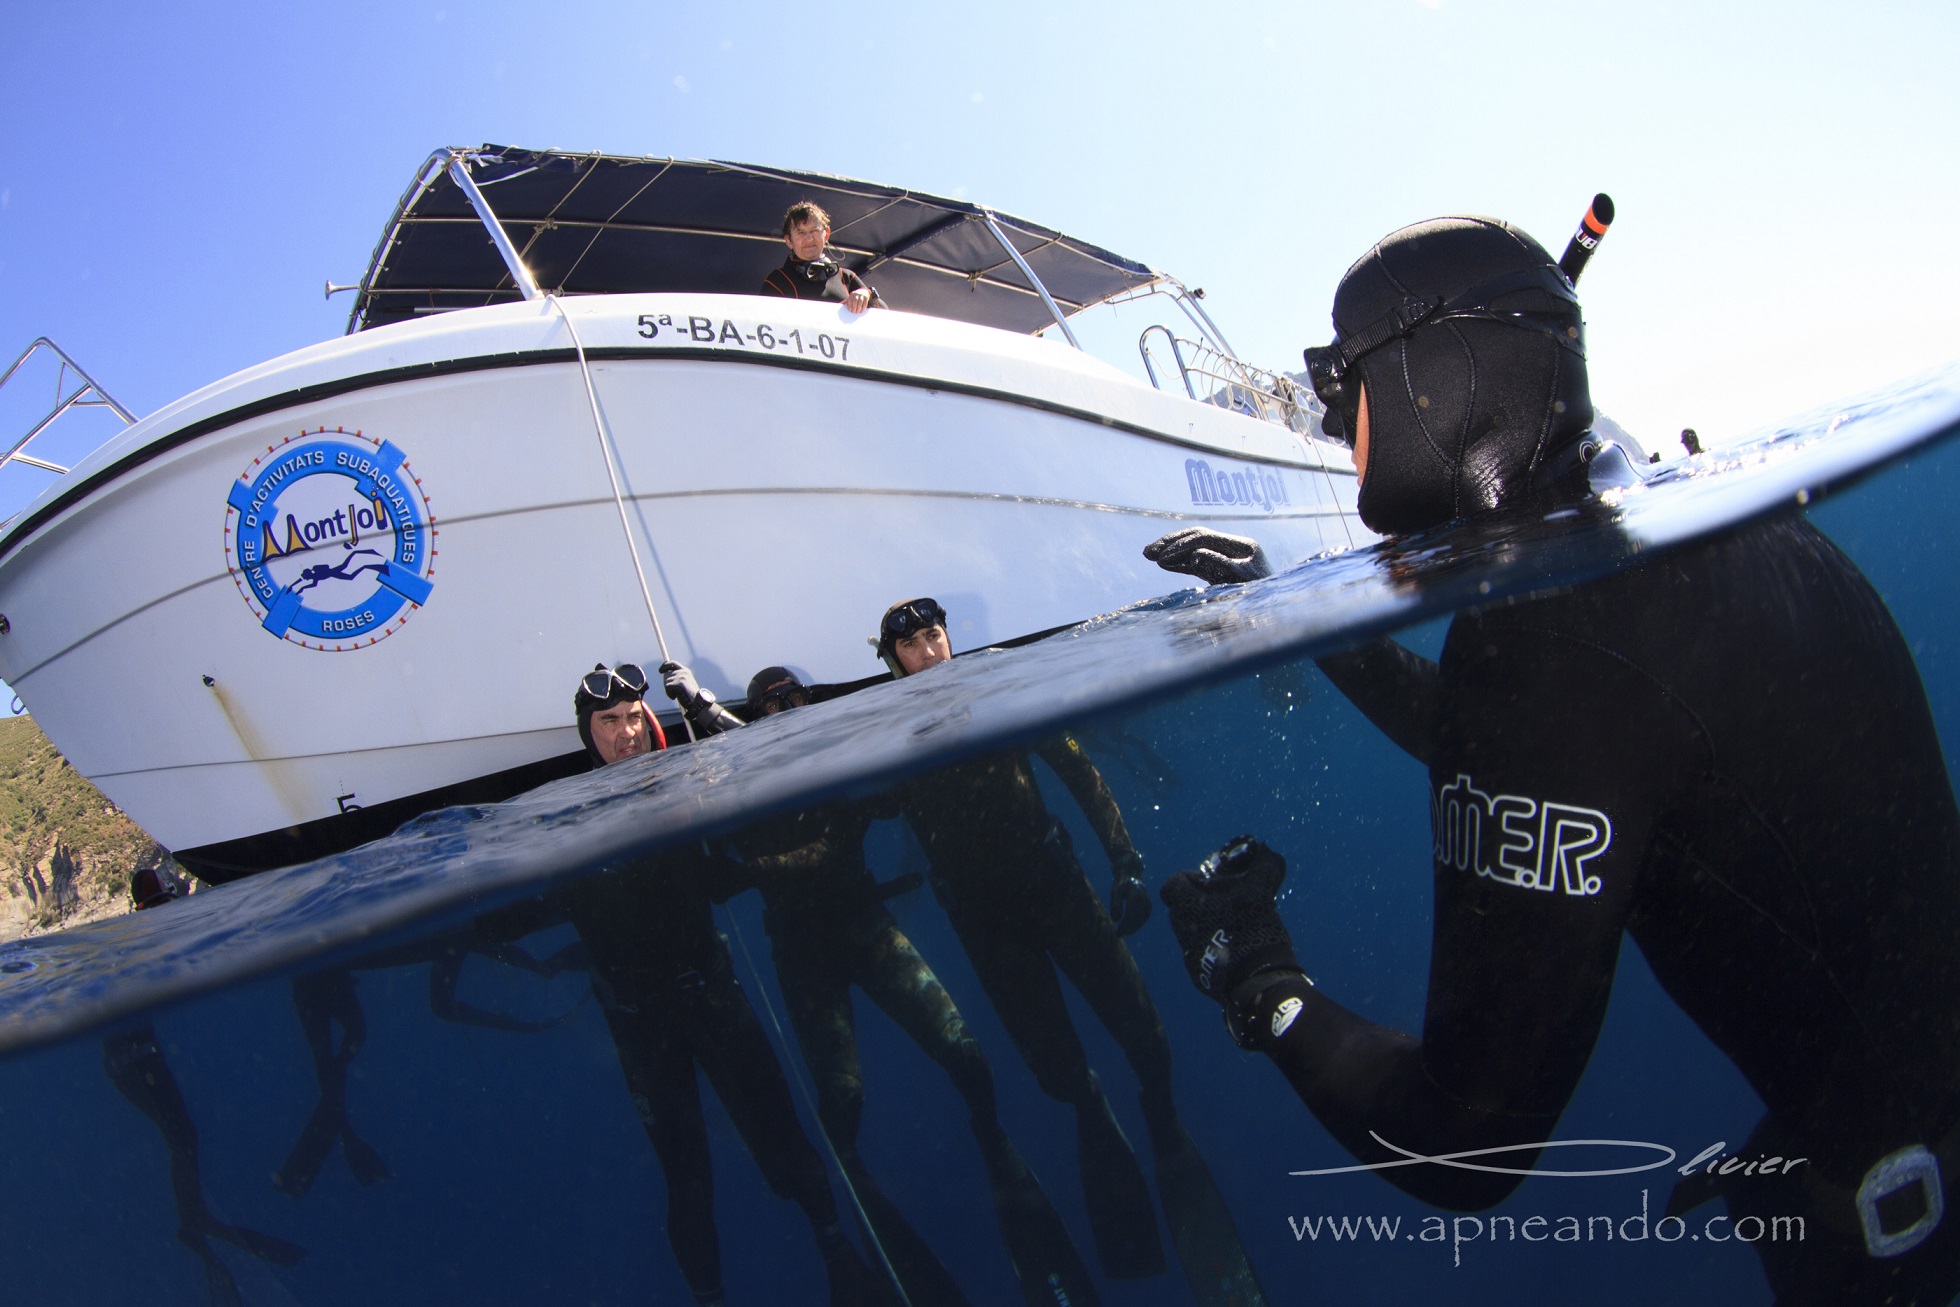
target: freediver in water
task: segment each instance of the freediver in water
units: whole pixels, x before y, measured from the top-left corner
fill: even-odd
[[[800,1127],[783,1071],[735,975],[725,942],[713,927],[710,896],[723,872],[705,851],[671,850],[587,877],[548,897],[566,911],[584,943],[595,996],[601,1004],[630,1094],[667,1179],[669,1243],[698,1304],[724,1304],[718,1234],[714,1218],[712,1162],[696,1071],[704,1072],[773,1192],[798,1204],[810,1223],[826,1266],[832,1305],[885,1304],[888,1292],[871,1276],[841,1228],[823,1161]],[[574,704],[580,736],[597,764],[604,767],[666,746],[659,723],[641,702],[648,683],[636,664],[587,673],[575,689]]]
[[[275,1186],[296,1199],[306,1195],[337,1141],[352,1175],[363,1187],[390,1178],[389,1168],[376,1150],[357,1134],[346,1113],[346,1090],[349,1068],[366,1041],[366,1021],[352,970],[337,968],[297,978],[292,985],[294,1007],[314,1062],[320,1098],[289,1155],[272,1180]],[[337,1024],[342,1034],[337,1046],[332,1035]]]
[[[1063,736],[1035,750],[1070,790],[1113,864],[1111,910],[1106,910],[1072,851],[1066,828],[1048,811],[1027,752],[993,754],[902,782],[896,789],[905,817],[928,857],[933,888],[1001,1020],[1045,1094],[1074,1108],[1083,1191],[1104,1272],[1117,1279],[1162,1274],[1166,1262],[1142,1171],[1110,1108],[1069,1016],[1055,971],[1058,966],[1115,1038],[1141,1082],[1140,1102],[1151,1138],[1165,1216],[1190,1288],[1199,1304],[1257,1304],[1266,1301],[1228,1210],[1203,1158],[1178,1118],[1172,1095],[1170,1043],[1123,937],[1144,925],[1151,904],[1141,882],[1142,865],[1108,785],[1071,736]],[[876,650],[896,678],[926,674],[952,657],[943,608],[931,598],[893,604],[881,621]]]
[[[854,1192],[913,1307],[966,1304],[967,1300],[938,1258],[874,1181],[856,1149],[865,1097],[850,990],[855,984],[945,1071],[965,1103],[987,1174],[999,1228],[1026,1302],[1033,1307],[1091,1307],[1100,1297],[1057,1212],[998,1122],[992,1069],[947,992],[883,905],[889,896],[906,888],[902,879],[881,887],[865,862],[864,840],[872,821],[899,816],[895,802],[841,800],[763,822],[731,837],[749,883],[761,891],[774,962],[790,1018],[817,1089],[818,1116]],[[685,666],[673,662],[662,666],[665,688],[704,735],[741,726],[740,719],[718,706]],[[810,689],[780,665],[759,671],[749,684],[747,704],[750,721],[810,704]]]
[[[1734,1157],[1799,1159],[1781,1167],[1699,1166],[1674,1189],[1667,1212],[1679,1216],[1720,1195],[1734,1220],[1806,1217],[1803,1238],[1754,1244],[1779,1303],[1947,1303],[1960,1287],[1960,1222],[1952,1211],[1960,1148],[1960,818],[1918,670],[1884,603],[1852,562],[1793,511],[1673,550],[1632,570],[1554,594],[1459,613],[1435,664],[1387,640],[1320,662],[1329,677],[1392,741],[1428,766],[1435,847],[1433,948],[1428,999],[1420,1038],[1368,1022],[1317,990],[1300,968],[1273,899],[1286,870],[1279,854],[1246,837],[1166,884],[1162,894],[1194,981],[1222,1005],[1240,1046],[1265,1052],[1331,1133],[1364,1163],[1394,1158],[1379,1140],[1427,1156],[1502,1147],[1501,1165],[1526,1169],[1572,1096],[1601,1028],[1623,933],[1631,935],[1667,992],[1749,1080],[1768,1112]],[[1401,229],[1351,267],[1334,297],[1335,344],[1307,353],[1330,433],[1353,444],[1364,523],[1390,536],[1523,506],[1537,512],[1588,503],[1590,403],[1577,302],[1545,251],[1521,232],[1494,220],[1450,218]],[[1216,583],[1250,579],[1262,570],[1253,542],[1195,529],[1156,541],[1145,554]],[[1511,1193],[1520,1177],[1418,1164],[1381,1172],[1401,1189],[1447,1208],[1485,1208]]]
[[[148,1022],[111,1035],[103,1041],[104,1068],[119,1092],[154,1123],[169,1149],[171,1181],[178,1221],[177,1239],[203,1263],[212,1307],[240,1307],[242,1299],[233,1276],[210,1243],[214,1239],[225,1241],[258,1258],[279,1266],[293,1266],[305,1256],[305,1249],[271,1235],[220,1221],[211,1211],[203,1191],[197,1130],[181,1090]],[[132,898],[137,911],[163,907],[188,893],[188,886],[165,866],[140,867],[132,877]]]

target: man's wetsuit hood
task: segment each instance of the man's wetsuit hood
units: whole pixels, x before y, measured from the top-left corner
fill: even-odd
[[[1593,422],[1578,306],[1552,257],[1533,238],[1504,222],[1482,217],[1445,217],[1403,228],[1386,237],[1350,268],[1336,292],[1333,315],[1338,341],[1359,339],[1398,311],[1428,312],[1416,328],[1363,355],[1353,366],[1365,384],[1370,423],[1369,450],[1357,507],[1364,524],[1384,535],[1415,531],[1497,507],[1540,484],[1543,473]]]

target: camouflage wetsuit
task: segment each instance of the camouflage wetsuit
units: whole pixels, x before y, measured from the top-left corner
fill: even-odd
[[[772,820],[737,837],[736,846],[766,905],[765,918],[786,1006],[818,1088],[820,1118],[839,1152],[855,1148],[864,1095],[849,988],[855,983],[947,1072],[976,1117],[994,1118],[992,1073],[949,995],[886,910],[862,849],[870,822],[898,812],[842,801]]]
[[[1135,962],[1076,857],[1064,827],[1046,808],[1027,753],[1007,751],[908,781],[898,789],[904,814],[930,860],[932,885],[995,1008],[1045,1093],[1075,1106],[1100,1096],[1083,1048],[1067,1012],[1055,967],[1068,977],[1117,1040],[1142,1083],[1147,1108],[1169,1110],[1170,1056],[1167,1038]],[[1072,738],[1064,736],[1036,750],[1069,788],[1113,862],[1135,856],[1122,817],[1101,775]]]

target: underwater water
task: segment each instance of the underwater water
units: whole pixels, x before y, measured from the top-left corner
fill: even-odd
[[[1960,588],[1946,563],[1959,552],[1960,443],[1952,442],[1960,389],[1952,376],[1790,429],[1751,457],[1711,456],[1614,501],[1615,514],[1454,533],[1331,559],[1246,587],[1177,594],[1030,647],[961,658],[953,666],[552,786],[504,806],[435,813],[376,846],[60,936],[0,947],[0,1234],[9,1303],[692,1303],[669,1238],[667,1185],[621,1069],[622,1050],[599,990],[594,918],[547,911],[663,852],[669,862],[753,838],[760,822],[825,801],[869,804],[864,861],[880,883],[930,870],[926,848],[898,809],[940,769],[1070,733],[1100,773],[1143,860],[1155,911],[1127,944],[1168,1041],[1175,1112],[1230,1214],[1181,1239],[1165,1213],[1204,1184],[1158,1173],[1159,1137],[1125,1048],[1071,985],[1065,1009],[1140,1165],[1149,1202],[1125,1210],[1137,1239],[1164,1248],[1161,1273],[1110,1277],[1086,1196],[1074,1112],[1037,1084],[964,940],[930,886],[892,894],[885,906],[945,987],[991,1068],[1001,1126],[1045,1192],[1094,1285],[1038,1301],[1162,1304],[1257,1302],[1232,1260],[1242,1251],[1270,1303],[1772,1301],[1759,1259],[1747,1242],[1700,1236],[1720,1204],[1693,1213],[1672,1241],[1655,1235],[1678,1166],[1719,1141],[1739,1150],[1765,1109],[1742,1075],[1664,992],[1637,947],[1621,948],[1604,1027],[1554,1138],[1627,1142],[1537,1164],[1598,1172],[1675,1159],[1645,1172],[1529,1178],[1495,1209],[1467,1215],[1426,1206],[1369,1173],[1297,1176],[1354,1162],[1263,1056],[1237,1050],[1187,973],[1155,888],[1237,834],[1259,835],[1292,866],[1280,907],[1302,964],[1339,1003],[1383,1025],[1420,1032],[1429,984],[1433,887],[1428,775],[1337,692],[1312,658],[1384,631],[1431,658],[1460,607],[1592,580],[1636,565],[1648,551],[1767,511],[1802,512],[1852,559],[1884,599],[1916,662],[1948,762],[1960,737]],[[966,1099],[922,1047],[858,993],[862,1167],[974,1305],[1035,1301],[1015,1277]],[[729,1303],[825,1303],[826,1268],[803,1212],[771,1191],[721,1098],[701,1080],[722,1274]],[[818,1123],[813,1079],[794,1033],[759,894],[744,891],[714,910],[740,986],[769,1040],[859,1254],[878,1264]],[[1110,859],[1060,771],[1037,761],[1031,774],[1098,895],[1108,898]],[[356,1008],[365,1036],[333,1074],[317,1069],[300,1010],[340,1041]],[[180,1223],[199,1201],[221,1222],[284,1242],[180,1241]],[[1500,1237],[1492,1217],[1542,1218],[1546,1238]],[[661,914],[673,897],[656,884],[640,905]],[[183,1119],[195,1124],[195,1173],[187,1171]],[[312,1159],[294,1157],[314,1120]]]

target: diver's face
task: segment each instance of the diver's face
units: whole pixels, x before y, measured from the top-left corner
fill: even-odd
[[[784,239],[794,257],[803,261],[815,260],[821,256],[830,234],[830,227],[820,222],[812,220],[795,225]]]
[[[623,759],[648,752],[652,743],[644,705],[636,700],[629,700],[597,711],[591,717],[590,726],[594,747],[605,765],[610,765]]]
[[[912,675],[949,660],[951,656],[950,644],[944,626],[935,625],[918,631],[897,641],[894,646],[894,655],[906,674]]]
[[[1357,477],[1357,488],[1365,479],[1369,451],[1370,431],[1368,404],[1365,383],[1359,389],[1358,415],[1355,425],[1355,438],[1352,455]]]
[[[775,715],[796,707],[808,706],[809,700],[808,690],[792,681],[783,681],[770,686],[764,693],[761,703],[761,714],[767,716]]]

